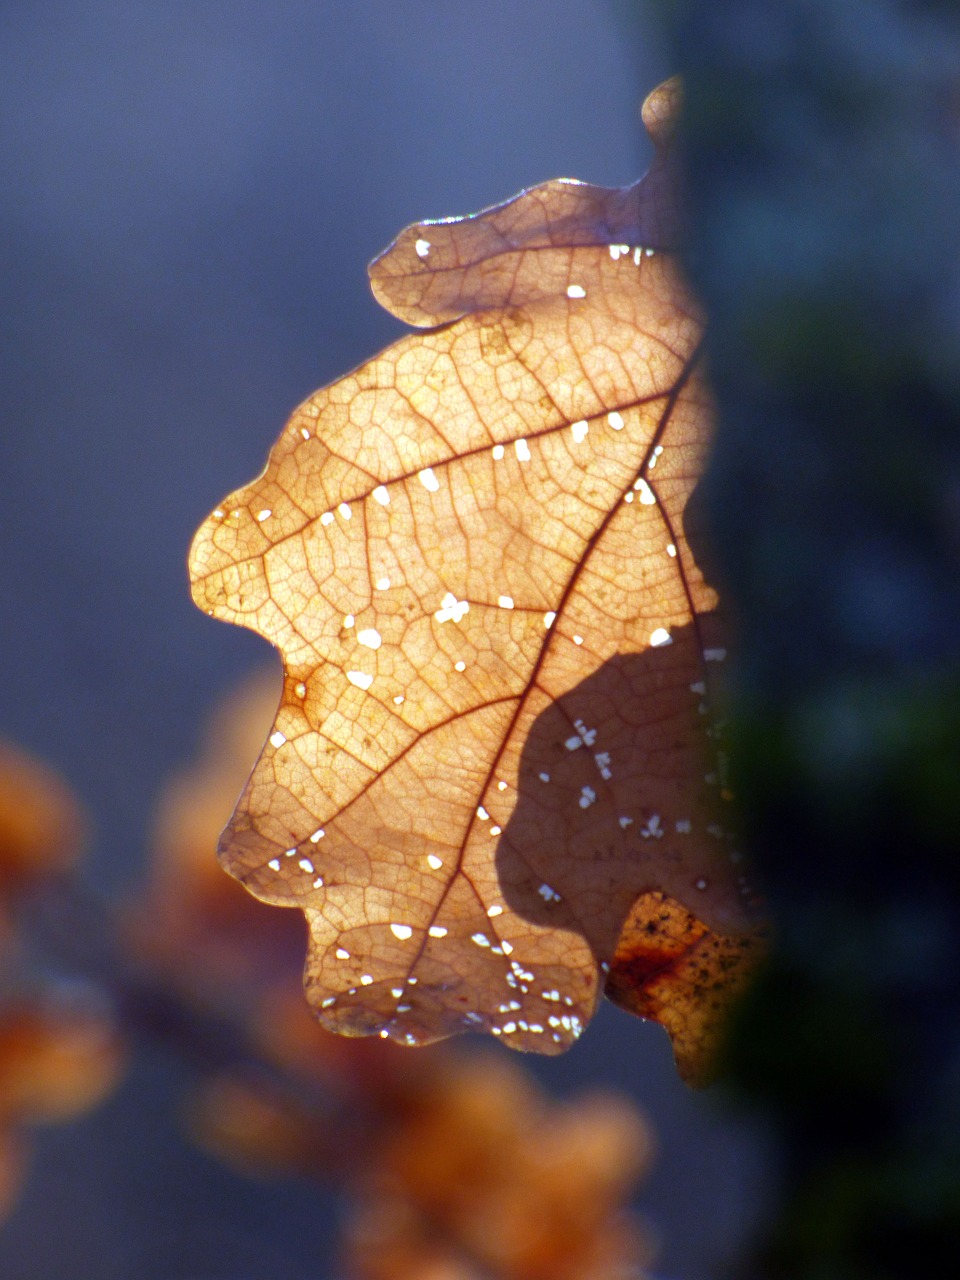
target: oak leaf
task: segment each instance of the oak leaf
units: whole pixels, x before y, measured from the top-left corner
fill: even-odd
[[[620,191],[558,179],[472,217],[409,227],[369,269],[374,293],[389,311],[429,331],[409,336],[300,406],[279,439],[262,476],[224,501],[199,530],[189,557],[195,602],[212,616],[256,630],[280,648],[286,676],[274,729],[220,844],[222,864],[261,900],[304,909],[311,935],[305,981],[309,1000],[327,1028],[419,1044],[465,1030],[487,1031],[516,1048],[552,1053],[568,1047],[592,1015],[631,910],[643,893],[662,893],[712,931],[737,936],[752,925],[720,815],[723,779],[708,715],[713,675],[726,652],[716,599],[692,553],[687,506],[707,448],[712,410],[699,363],[702,317],[676,262],[680,228],[670,156],[678,86],[670,81],[647,98],[643,115],[657,152],[647,177]]]

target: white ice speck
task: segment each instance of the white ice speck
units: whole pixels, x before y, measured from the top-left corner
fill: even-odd
[[[307,858],[300,859],[298,864],[302,870],[310,874],[313,874],[315,869],[311,860]]]
[[[353,614],[344,615],[343,626],[346,629],[351,629],[355,624],[355,618]]]
[[[446,936],[448,931],[444,926],[430,926],[428,932],[430,937],[437,938],[442,938]]]
[[[675,825],[676,832],[680,834],[689,834],[692,828],[692,825],[690,819],[681,819],[676,822]]]
[[[648,247],[644,250],[646,257],[652,257],[655,253],[655,249],[652,247]]]
[[[323,828],[318,828],[310,837],[310,842],[316,844],[324,837],[325,832]]]
[[[666,546],[667,554],[672,558],[676,557],[677,553],[677,550],[675,545],[671,543]]]
[[[420,481],[429,492],[437,492],[440,486],[437,478],[432,468],[428,467],[418,473]]]
[[[323,1008],[327,1008],[332,1006],[336,1002],[336,997],[331,996],[322,1001],[321,1006]]]
[[[504,456],[505,450],[502,444],[493,445],[492,452],[493,460],[501,460]]]
[[[672,643],[672,638],[669,633],[665,628],[658,628],[650,635],[650,645],[653,647],[663,647]]]
[[[635,265],[639,265],[643,252],[642,247],[636,247],[633,254],[633,258]]]
[[[454,669],[459,672],[463,672],[465,670],[466,664],[464,661],[460,660],[454,664]]]
[[[376,502],[383,506],[387,506],[390,501],[390,496],[388,491],[385,486],[379,484],[372,492],[372,496]]]
[[[483,806],[479,806],[477,809],[477,815],[481,820],[485,821],[489,819],[489,814]]]
[[[433,854],[428,854],[426,860],[430,868],[434,870],[439,870],[443,865],[442,859]]]
[[[447,592],[443,598],[440,609],[435,614],[437,621],[441,623],[451,620],[459,623],[469,610],[469,604],[466,600],[458,601],[452,592]]]
[[[489,834],[493,836],[500,835],[502,828],[499,826],[492,826],[490,829]]]
[[[630,825],[632,825],[634,820],[628,816],[621,816],[619,819],[619,824],[622,829],[626,829]]]
[[[610,244],[609,247],[610,256],[613,261],[617,261],[619,259],[621,250],[619,245]]]
[[[497,784],[497,789],[500,791],[506,791],[508,784],[503,780],[499,780]]]
[[[341,502],[337,508],[343,519],[348,520],[352,518],[352,512],[350,506],[345,502]]]
[[[333,522],[335,518],[333,512],[329,511],[322,514],[320,518],[322,525],[327,526]]]
[[[396,938],[400,940],[408,940],[412,935],[412,928],[407,925],[396,923],[391,923],[390,927],[391,931]]]
[[[272,514],[272,510],[268,508],[258,511],[256,518],[258,522],[263,522],[269,518]]]
[[[701,878],[696,881],[695,886],[698,890],[703,891],[708,887],[708,883],[705,879]]]
[[[505,955],[511,955],[514,949],[512,944],[505,940],[501,944],[502,949]]]
[[[618,412],[614,411],[607,414],[608,425],[613,429],[618,431],[623,429],[624,425],[624,421],[622,415]]]
[[[584,786],[581,790],[581,795],[579,801],[579,806],[585,809],[591,805],[596,799],[596,793],[592,787]]]
[[[518,460],[522,462],[527,462],[531,460],[531,454],[526,439],[520,438],[515,443],[515,450]]]
[[[424,258],[428,255],[431,247],[430,241],[420,238],[415,243],[415,250],[419,257]]]
[[[500,915],[503,911],[502,905],[498,904],[492,904],[487,910],[487,915],[492,918]]]
[[[376,629],[370,628],[358,632],[357,637],[357,642],[366,647],[376,650],[380,648],[382,643],[382,639],[379,633]]]
[[[399,999],[403,996],[404,992],[404,988],[391,988],[391,994],[395,999]]]
[[[363,974],[365,975],[361,975],[360,981],[362,985],[366,986],[372,984],[374,980],[372,976],[368,974]]]
[[[578,299],[585,298],[586,292],[582,286],[578,285],[570,285],[567,289],[567,297],[573,299]]]
[[[470,939],[477,945],[483,947],[488,947],[491,945],[489,940],[485,934],[481,933],[475,933]]]
[[[556,612],[550,611],[544,615],[544,625],[546,629],[550,628],[555,620],[556,616]]]
[[[269,861],[268,865],[273,871],[278,872],[280,869],[280,860],[275,858]]]
[[[270,735],[270,742],[273,746],[273,747],[278,749],[284,745],[287,740],[285,735],[278,730]]]
[[[363,672],[357,671],[347,671],[346,674],[348,680],[356,686],[364,690],[368,690],[373,682],[373,676]]]
[[[402,705],[405,700],[404,695],[396,695],[393,699],[394,705]]]
[[[573,735],[566,740],[564,744],[567,750],[572,751],[578,749],[583,743],[582,738],[578,735]]]
[[[376,580],[375,586],[377,590],[387,590],[390,586],[390,579],[387,577],[382,577]]]
[[[318,889],[324,887],[323,877],[319,876],[314,879],[313,884],[313,888]]]
[[[295,686],[295,692],[298,697],[304,697],[306,693],[306,685],[302,682],[298,682]]]
[[[572,638],[574,643],[579,646],[583,644],[583,637],[575,634]]]
[[[550,773],[543,771],[538,774],[540,780],[545,783],[550,783]]]
[[[708,662],[722,662],[726,657],[727,650],[723,648],[710,648],[704,650],[704,660]]]
[[[507,609],[514,609],[514,602],[511,596],[501,595],[498,599],[498,604],[500,608]]]
[[[571,430],[573,437],[575,443],[582,443],[588,433],[588,424],[586,420],[580,420],[571,424]]]
[[[657,502],[655,496],[647,481],[641,478],[634,484],[634,489],[638,492],[641,504],[646,505],[653,505]]]
[[[350,959],[350,953],[346,949],[342,948],[338,948],[335,953],[336,957],[341,960]]]

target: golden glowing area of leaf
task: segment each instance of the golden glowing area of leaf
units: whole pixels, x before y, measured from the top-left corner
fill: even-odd
[[[413,1045],[468,1029],[488,1031],[516,1048],[559,1053],[590,1019],[627,915],[639,893],[659,889],[692,906],[710,926],[736,931],[746,919],[717,812],[721,783],[707,715],[710,673],[725,656],[713,595],[693,559],[684,528],[685,506],[702,468],[711,410],[696,364],[702,321],[671,252],[676,235],[668,163],[672,85],[647,102],[659,155],[646,179],[621,192],[556,181],[471,218],[410,227],[370,269],[383,305],[416,324],[444,326],[408,337],[299,407],[275,446],[263,476],[227,498],[200,529],[190,555],[194,598],[212,616],[256,630],[280,649],[285,669],[284,696],[268,742],[220,845],[223,865],[263,901],[304,908],[311,937],[306,973],[307,995],[325,1025],[346,1034],[379,1034]]]

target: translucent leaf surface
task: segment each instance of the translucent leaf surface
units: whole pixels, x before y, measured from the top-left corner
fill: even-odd
[[[707,445],[711,406],[698,369],[701,317],[673,256],[678,232],[668,156],[676,86],[668,82],[644,104],[658,156],[647,178],[624,191],[553,181],[473,217],[409,227],[370,269],[378,299],[401,318],[433,330],[411,336],[299,406],[258,480],[229,496],[202,526],[190,554],[194,598],[210,615],[257,630],[282,651],[285,687],[273,732],[220,845],[223,865],[262,900],[304,909],[311,930],[306,982],[309,999],[328,1028],[421,1043],[465,1029],[487,1030],[517,1048],[558,1053],[575,1039],[591,1016],[632,904],[645,892],[663,892],[696,914],[705,929],[735,933],[749,926],[728,840],[718,823],[722,785],[707,714],[711,677],[725,653],[715,599],[691,552],[683,518]]]

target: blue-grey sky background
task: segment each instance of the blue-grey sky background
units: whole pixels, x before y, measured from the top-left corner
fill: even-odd
[[[2,274],[1,595],[0,732],[52,761],[84,796],[97,830],[89,868],[118,892],[139,877],[153,804],[166,778],[194,752],[202,719],[216,697],[268,656],[264,641],[201,616],[189,601],[184,558],[195,527],[224,494],[257,473],[291,409],[308,393],[368,357],[402,330],[371,298],[364,266],[409,221],[470,212],[555,175],[620,185],[635,179],[650,157],[637,114],[641,98],[669,72],[652,16],[638,0],[482,0],[453,4],[437,0],[3,0],[0,4],[0,270]],[[177,1139],[177,1078],[165,1064],[147,1059],[97,1116],[39,1137],[33,1178],[17,1214],[0,1234],[0,1274],[11,1280],[320,1280],[332,1275],[333,1198],[302,1185],[245,1183]],[[561,1093],[592,1084],[629,1090],[651,1117],[662,1150],[640,1201],[664,1241],[658,1270],[674,1280],[711,1280],[754,1209],[763,1175],[757,1145],[747,1129],[677,1082],[663,1032],[607,1008],[569,1056],[532,1064],[546,1085]]]

